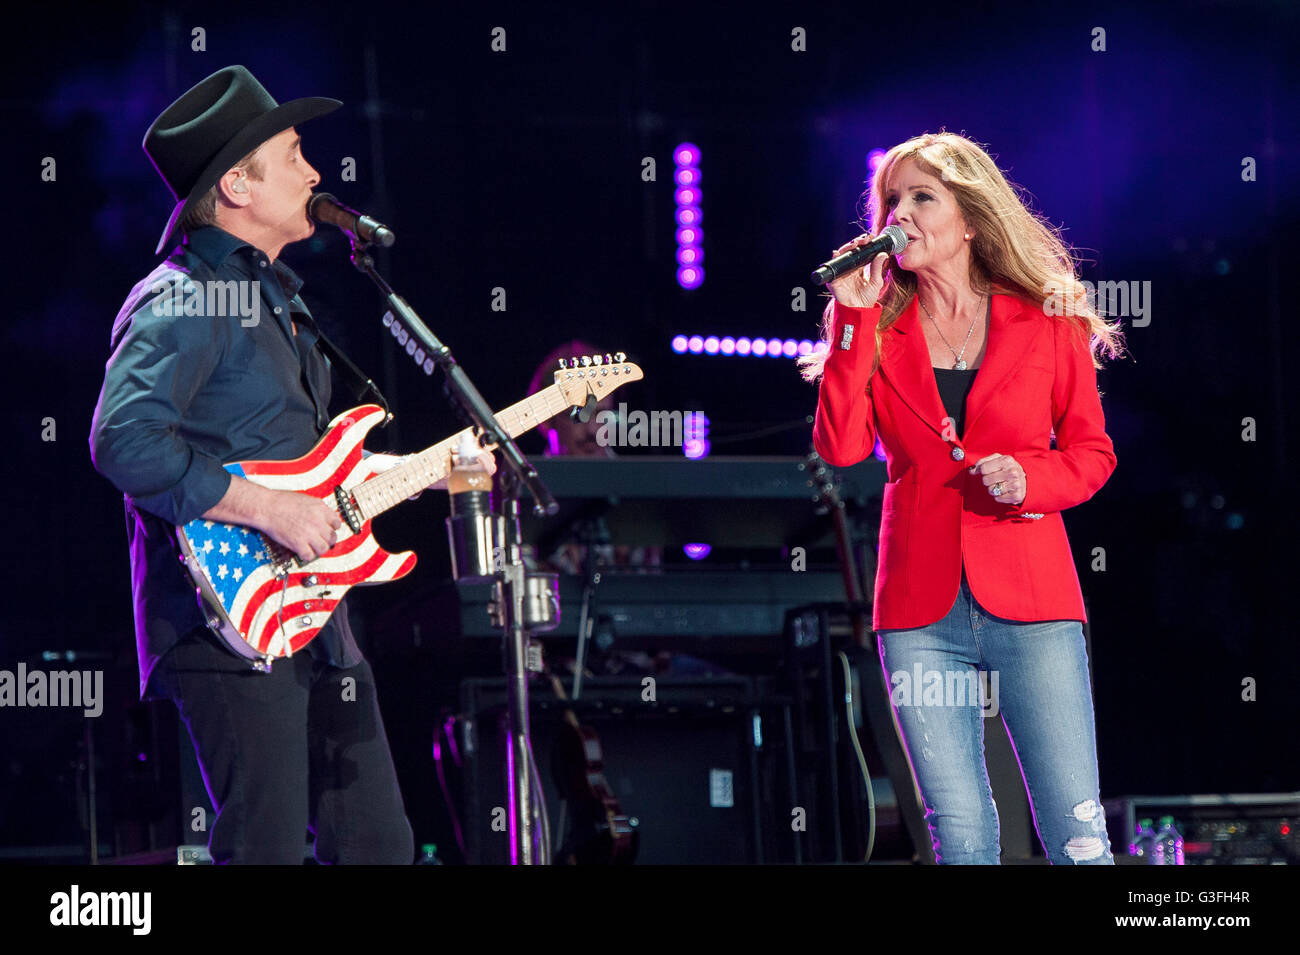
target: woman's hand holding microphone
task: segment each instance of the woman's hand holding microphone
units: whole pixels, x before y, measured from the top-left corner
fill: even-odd
[[[889,253],[881,252],[865,267],[847,272],[827,285],[838,303],[851,307],[868,308],[876,305],[884,283],[884,269]],[[831,257],[836,257],[871,242],[873,237],[864,234],[835,249]]]

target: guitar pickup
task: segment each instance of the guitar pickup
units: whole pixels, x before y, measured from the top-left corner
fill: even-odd
[[[340,486],[334,487],[334,493],[340,514],[353,533],[360,533],[362,522],[354,500],[351,495]]]

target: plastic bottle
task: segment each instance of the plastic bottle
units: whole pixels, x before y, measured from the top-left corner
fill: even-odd
[[[1152,827],[1153,822],[1151,818],[1138,819],[1136,836],[1129,846],[1129,852],[1130,856],[1136,857],[1147,863],[1155,864],[1155,848],[1156,834]]]
[[[437,848],[436,844],[422,844],[420,856],[416,863],[418,865],[443,865],[442,861],[437,856]]]
[[[1153,864],[1178,865],[1184,865],[1183,838],[1175,825],[1174,818],[1170,815],[1165,815],[1159,818],[1159,827],[1155,833],[1153,858],[1151,860]]]

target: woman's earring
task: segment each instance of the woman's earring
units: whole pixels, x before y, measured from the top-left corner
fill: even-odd
[[[972,237],[973,236],[969,233],[965,233],[964,237],[966,241],[970,241]]]

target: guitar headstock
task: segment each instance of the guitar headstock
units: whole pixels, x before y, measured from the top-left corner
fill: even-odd
[[[622,385],[641,380],[644,376],[639,366],[627,361],[623,351],[611,354],[575,356],[571,359],[559,359],[560,367],[555,373],[555,383],[561,390],[567,403],[572,407],[584,406],[590,396],[597,402]]]

